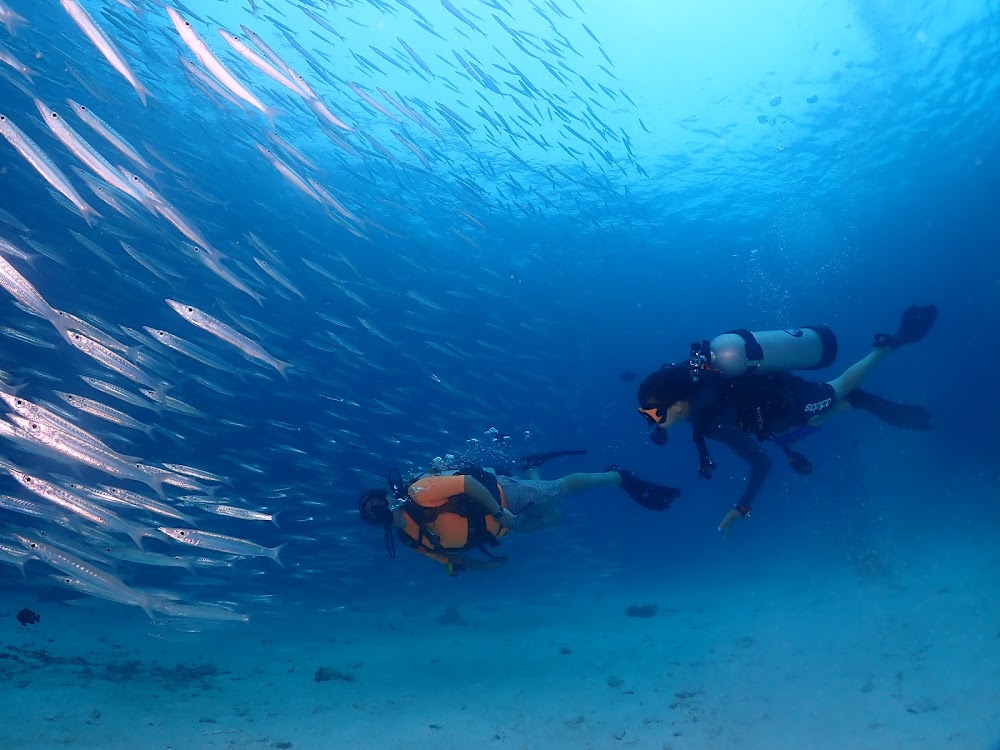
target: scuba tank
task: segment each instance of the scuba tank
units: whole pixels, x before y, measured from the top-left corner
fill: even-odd
[[[697,380],[702,371],[716,372],[730,378],[752,373],[763,374],[796,370],[822,369],[833,363],[837,356],[838,346],[836,337],[832,330],[825,326],[812,326],[803,328],[753,332],[741,329],[722,334],[709,341],[693,342],[689,362],[693,379]]]

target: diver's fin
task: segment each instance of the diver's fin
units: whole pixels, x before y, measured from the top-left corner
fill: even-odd
[[[875,395],[857,387],[844,398],[852,407],[867,411],[887,424],[905,429],[920,430],[932,430],[932,415],[928,410],[920,406],[896,403]]]
[[[806,476],[812,473],[812,463],[800,453],[792,449],[785,443],[777,443],[784,453],[792,469],[801,476]]]
[[[893,335],[877,333],[873,343],[874,347],[888,347],[894,350],[906,344],[918,342],[926,336],[935,322],[938,312],[936,306],[932,305],[922,307],[914,305],[904,310],[897,333]]]
[[[656,511],[666,510],[681,493],[679,489],[667,486],[656,484],[639,479],[629,471],[612,466],[606,470],[615,471],[619,474],[621,482],[621,488],[636,502],[645,508]]]
[[[520,458],[518,468],[519,470],[524,471],[542,466],[545,463],[555,458],[566,456],[574,456],[586,454],[586,450],[559,450],[554,451],[529,455]]]

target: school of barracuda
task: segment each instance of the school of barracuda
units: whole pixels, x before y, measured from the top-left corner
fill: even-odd
[[[590,232],[611,227],[630,198],[626,181],[644,175],[624,125],[641,124],[578,0],[427,0],[201,1],[196,8],[158,0],[0,0],[0,284],[10,295],[1,330],[0,396],[8,409],[1,422],[0,562],[20,569],[26,584],[138,607],[155,621],[240,621],[273,597],[272,576],[326,577],[317,549],[360,545],[349,529],[354,493],[400,463],[419,464],[451,438],[456,419],[482,420],[481,392],[499,409],[523,399],[536,403],[545,383],[504,370],[508,337],[530,342],[553,325],[552,321],[503,317],[505,272],[484,265],[477,279],[453,269],[449,260],[490,248],[492,229],[541,219],[547,210],[562,210]],[[481,337],[450,336],[447,321],[457,315],[479,321]],[[229,23],[215,20],[207,8],[225,9]],[[370,45],[372,28],[382,29],[383,46]],[[516,366],[530,370],[530,345]],[[379,381],[413,384],[380,388]]]

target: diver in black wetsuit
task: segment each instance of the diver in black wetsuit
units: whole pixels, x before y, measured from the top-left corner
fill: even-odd
[[[665,365],[642,381],[638,391],[639,410],[654,429],[650,437],[658,445],[666,444],[668,430],[680,420],[689,419],[699,457],[699,475],[710,479],[715,467],[705,439],[724,443],[750,465],[750,474],[745,490],[734,508],[724,517],[718,528],[723,532],[734,520],[748,515],[773,463],[760,443],[771,439],[781,447],[794,471],[803,475],[812,471],[808,461],[788,446],[834,414],[850,408],[866,410],[888,424],[908,429],[930,430],[930,413],[921,407],[894,403],[857,387],[888,353],[904,345],[922,340],[936,320],[937,308],[912,306],[905,311],[896,335],[876,334],[872,352],[829,383],[809,381],[781,370],[826,368],[836,356],[836,339],[826,327],[759,333],[736,331],[693,346],[691,361],[680,364]]]

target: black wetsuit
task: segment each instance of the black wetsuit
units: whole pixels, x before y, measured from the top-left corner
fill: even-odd
[[[693,436],[699,455],[700,474],[708,477],[714,467],[706,443],[706,438],[724,443],[750,465],[750,475],[744,492],[736,506],[743,513],[747,513],[768,475],[772,462],[760,443],[786,431],[805,426],[811,418],[825,413],[835,405],[835,395],[831,384],[809,381],[788,373],[767,375],[746,375],[733,380],[711,375],[702,378],[690,403]]]

